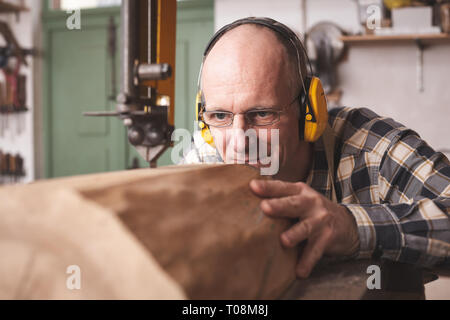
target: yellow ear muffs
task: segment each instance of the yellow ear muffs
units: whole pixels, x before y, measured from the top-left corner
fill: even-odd
[[[309,101],[307,99],[306,106],[305,122],[304,131],[304,141],[311,142],[317,141],[323,133],[327,125],[328,119],[328,113],[326,97],[321,83],[320,79],[316,77],[312,77],[309,79],[309,89],[307,85]]]
[[[203,122],[201,118],[200,113],[203,108],[202,97],[202,92],[198,91],[196,98],[196,118],[198,122],[199,127],[201,130],[201,134],[205,142],[215,148],[215,144],[212,135],[208,126]]]

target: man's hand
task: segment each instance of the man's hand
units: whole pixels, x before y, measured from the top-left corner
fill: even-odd
[[[251,190],[258,196],[265,199],[260,204],[262,211],[268,216],[274,218],[285,218],[296,219],[300,221],[281,234],[281,243],[287,247],[295,247],[304,240],[308,240],[296,269],[297,276],[303,278],[308,277],[314,267],[323,255],[336,256],[347,256],[355,253],[359,247],[359,238],[355,219],[344,207],[332,202],[303,182],[291,183],[281,181],[259,180],[251,180],[250,185]]]

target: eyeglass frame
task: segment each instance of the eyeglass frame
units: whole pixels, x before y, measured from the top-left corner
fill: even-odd
[[[279,122],[281,118],[281,114],[286,112],[287,109],[294,104],[294,102],[298,100],[302,96],[303,92],[301,91],[299,95],[298,95],[293,99],[291,103],[279,110],[269,108],[253,109],[249,110],[245,112],[238,113],[234,113],[229,111],[206,111],[206,105],[203,109],[199,114],[203,122],[207,125],[211,127],[218,128],[224,128],[229,127],[233,125],[235,116],[239,114],[243,114],[245,118],[249,123],[250,121],[246,115],[250,112],[260,112],[269,111],[274,112],[278,114],[278,118],[274,121],[270,123],[262,125],[257,125],[251,124],[252,127],[262,127],[269,126],[275,124]],[[227,114],[231,114],[233,116],[231,119],[231,123],[226,125],[220,126],[213,125],[209,124],[204,120],[203,115],[203,114],[207,112],[218,112]]]

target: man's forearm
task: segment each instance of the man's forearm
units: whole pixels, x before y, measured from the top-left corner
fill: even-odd
[[[411,204],[398,204],[394,205],[384,204],[373,205],[353,204],[343,205],[354,215],[358,228],[360,243],[358,258],[369,258],[375,255],[392,260],[419,265],[425,267],[432,267],[448,264],[450,253],[450,221],[448,217],[434,202],[440,200],[423,199]],[[399,211],[408,213],[402,216]]]

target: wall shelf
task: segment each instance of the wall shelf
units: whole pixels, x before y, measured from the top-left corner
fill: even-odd
[[[22,5],[18,5],[16,4],[3,1],[0,1],[0,14],[3,13],[18,13],[26,11],[30,11],[28,10],[30,9]]]
[[[415,34],[393,35],[356,35],[344,36],[340,38],[343,43],[348,46],[360,44],[368,44],[372,45],[381,44],[414,44],[417,49],[416,69],[417,81],[417,88],[419,92],[424,91],[423,64],[424,49],[430,45],[443,44],[450,44],[450,34],[441,33],[437,34]]]
[[[424,45],[443,43],[450,43],[450,34],[439,33],[441,34],[416,34],[394,35],[356,35],[344,36],[340,38],[344,43],[349,45],[354,44],[365,44],[388,43],[420,43]]]

